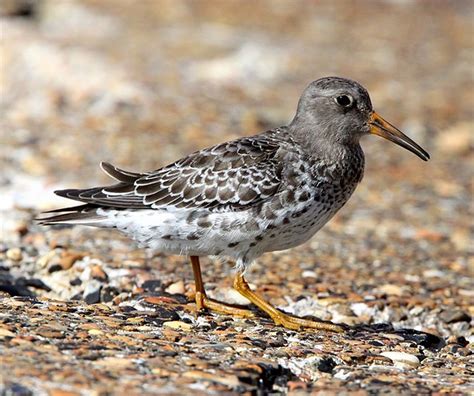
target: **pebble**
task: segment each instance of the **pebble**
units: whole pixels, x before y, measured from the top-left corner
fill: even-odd
[[[170,294],[184,294],[185,292],[185,286],[183,281],[181,280],[174,283],[173,283],[166,288],[165,291]]]
[[[74,264],[77,261],[85,257],[85,254],[83,253],[71,251],[67,251],[62,254],[60,259],[59,262],[60,265],[63,270],[67,270],[71,268]]]
[[[171,329],[178,330],[190,331],[193,327],[192,325],[181,321],[168,321],[163,323],[163,326]]]
[[[458,309],[453,309],[455,310],[445,310],[440,313],[439,317],[446,323],[466,322],[470,322],[471,318],[467,313],[463,311]]]
[[[403,290],[400,286],[392,284],[386,284],[381,286],[377,289],[382,293],[391,296],[402,296],[403,294]]]
[[[41,267],[39,268],[44,268],[48,266],[56,256],[56,251],[52,250],[46,254],[40,257],[37,261],[37,264]]]
[[[97,280],[93,281],[90,281],[85,288],[83,294],[83,298],[86,303],[91,304],[95,304],[100,302],[100,294],[102,286]]]
[[[16,337],[16,334],[7,329],[3,328],[0,328],[0,338],[12,337]]]
[[[12,248],[7,250],[6,255],[7,258],[13,261],[17,261],[17,262],[22,260],[23,256],[22,252],[20,248]]]
[[[110,357],[106,357],[106,358],[101,359],[94,362],[96,364],[101,366],[102,367],[106,368],[108,367],[114,369],[114,370],[126,368],[131,366],[134,364],[132,360],[125,358]]]
[[[395,366],[403,369],[408,368],[415,368],[419,366],[420,362],[417,356],[407,353],[403,352],[391,351],[387,351],[380,354],[380,355],[391,359]]]
[[[52,389],[49,394],[49,396],[80,396],[80,393],[78,392],[68,391],[63,389],[57,388],[56,389]]]
[[[306,270],[302,272],[302,277],[305,278],[316,278],[318,277],[316,271]]]
[[[96,264],[92,266],[90,270],[90,274],[92,278],[100,281],[103,282],[107,281],[108,277],[108,275],[107,274],[99,264]]]

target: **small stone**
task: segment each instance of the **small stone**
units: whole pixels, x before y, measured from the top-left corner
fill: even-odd
[[[104,334],[101,330],[97,329],[91,329],[87,332],[91,335],[99,336]]]
[[[190,331],[192,329],[192,325],[181,321],[168,321],[163,323],[163,326],[166,327],[173,329],[178,330]]]
[[[105,357],[105,358],[95,361],[95,364],[112,369],[116,370],[121,368],[125,368],[133,365],[134,363],[131,359],[123,358],[109,357]]]
[[[16,337],[16,334],[12,332],[7,329],[3,328],[0,328],[0,338],[13,337],[11,338]]]
[[[79,396],[80,394],[81,393],[71,391],[67,391],[63,389],[52,389],[49,393],[50,396]]]
[[[48,338],[64,338],[65,336],[63,332],[59,330],[51,328],[44,326],[46,327],[41,327],[37,330],[37,334],[43,337]]]
[[[399,286],[391,284],[386,284],[379,287],[378,290],[383,294],[391,296],[402,296],[403,294],[403,289]]]
[[[453,335],[451,335],[446,341],[447,344],[457,344],[462,346],[463,347],[464,347],[470,344],[469,343],[466,339],[466,338],[461,336],[461,337]]]
[[[317,275],[315,271],[307,270],[306,270],[302,272],[302,277],[305,278],[317,278]]]
[[[27,234],[29,230],[28,227],[28,223],[24,222],[21,222],[17,224],[15,228],[15,232],[16,232],[22,237],[23,237]]]
[[[210,292],[211,297],[220,300],[225,301],[232,304],[243,305],[249,305],[250,301],[243,296],[233,288],[221,287],[217,292],[214,290]]]
[[[417,368],[420,362],[417,356],[403,352],[391,351],[387,351],[382,353],[379,355],[389,358],[393,362],[396,367],[403,368]]]
[[[21,249],[17,248],[12,248],[8,250],[7,249],[6,256],[7,258],[13,261],[21,261],[23,257]]]
[[[330,357],[323,357],[319,362],[317,366],[318,370],[322,372],[331,373],[336,366],[338,364]]]
[[[183,281],[181,279],[180,281],[173,283],[165,289],[166,292],[170,294],[184,294],[185,292],[185,286]]]
[[[48,266],[56,256],[56,251],[52,250],[46,254],[42,256],[37,260],[37,264],[42,268],[44,268]]]
[[[217,383],[223,384],[232,387],[238,387],[241,383],[236,375],[230,374],[223,374],[217,375],[213,373],[209,373],[204,371],[193,370],[183,373],[183,377],[190,378],[197,380],[211,381]]]
[[[97,281],[90,281],[92,282],[88,283],[83,293],[83,298],[86,303],[91,304],[95,304],[100,302],[100,300],[101,284]]]
[[[59,262],[60,265],[63,270],[67,270],[71,268],[74,264],[77,261],[85,257],[85,254],[83,253],[76,252],[72,251],[68,251],[63,253]]]
[[[69,281],[69,284],[72,286],[78,286],[82,284],[82,283],[81,279],[77,277],[78,278],[75,278]]]
[[[90,273],[92,278],[103,282],[106,281],[107,281],[108,277],[107,273],[105,272],[99,264],[96,264],[91,267],[91,271]]]
[[[471,321],[471,317],[465,312],[461,310],[455,309],[453,310],[448,310],[442,311],[440,315],[438,316],[446,323],[467,322]]]

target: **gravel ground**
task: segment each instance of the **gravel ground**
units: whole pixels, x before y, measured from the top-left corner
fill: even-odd
[[[474,391],[474,268],[472,236],[473,57],[474,9],[471,1],[379,1],[375,2],[325,1],[161,1],[133,2],[124,0],[42,1],[4,1],[0,7],[1,48],[0,147],[0,393],[5,395],[234,394],[468,394]],[[348,333],[295,332],[276,327],[261,313],[253,321],[194,311],[192,272],[186,258],[143,251],[115,232],[85,228],[41,228],[32,221],[39,212],[68,203],[52,194],[55,188],[80,187],[108,181],[97,166],[102,159],[138,171],[158,168],[198,148],[289,122],[304,85],[325,74],[352,77],[368,87],[376,110],[425,147],[433,157],[427,164],[398,147],[375,137],[362,141],[367,157],[366,177],[347,206],[313,240],[293,250],[265,255],[248,271],[251,285],[284,311],[350,325]],[[203,259],[205,283],[213,297],[242,303],[231,289],[232,262]]]

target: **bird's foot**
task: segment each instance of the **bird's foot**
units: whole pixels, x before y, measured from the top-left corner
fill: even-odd
[[[196,308],[198,312],[204,310],[202,309],[207,309],[218,313],[246,318],[252,318],[256,316],[251,310],[238,307],[230,304],[226,304],[212,299],[208,297],[203,293],[198,291],[195,295]]]
[[[311,320],[293,316],[286,314],[282,312],[278,311],[278,313],[271,315],[271,317],[275,324],[280,325],[288,329],[295,330],[300,330],[303,328],[310,328],[320,330],[330,331],[339,333],[344,332],[344,328],[338,325],[330,323]]]
[[[271,317],[275,324],[280,325],[288,329],[295,330],[299,330],[302,328],[308,328],[336,332],[344,332],[344,327],[330,323],[315,321],[297,317],[286,314],[280,311],[266,301],[258,294],[252,291],[249,286],[242,273],[236,275],[234,282],[234,287],[238,292]]]

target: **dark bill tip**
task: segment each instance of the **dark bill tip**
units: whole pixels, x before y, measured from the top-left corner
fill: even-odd
[[[371,113],[370,122],[370,133],[380,136],[410,151],[416,155],[423,160],[427,162],[430,158],[430,155],[424,149],[394,126],[385,120],[379,115],[375,111]]]

